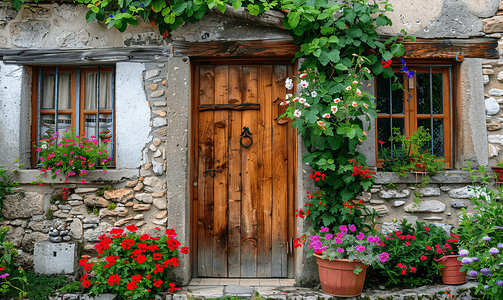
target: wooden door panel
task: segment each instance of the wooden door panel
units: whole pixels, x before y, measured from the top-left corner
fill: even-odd
[[[242,166],[241,161],[241,154],[240,135],[242,131],[242,111],[231,111],[229,117],[229,177],[228,181],[229,185],[229,219],[228,230],[229,234],[228,245],[228,273],[229,277],[241,277],[241,203],[242,181],[241,170]],[[242,103],[241,98],[241,91],[240,87],[241,81],[241,71],[242,67],[239,65],[231,65],[229,68],[229,85],[228,89],[229,103],[238,104]]]
[[[194,236],[197,251],[195,272],[201,277],[286,277],[293,274],[293,256],[287,253],[288,240],[294,233],[293,211],[294,187],[294,145],[289,145],[295,137],[290,124],[279,124],[275,121],[283,109],[276,100],[284,98],[285,92],[284,81],[292,72],[292,67],[284,65],[209,65],[196,66],[195,85],[198,89],[195,99],[194,107],[201,105],[228,105],[215,107],[211,110],[200,110],[196,115],[198,127],[195,131],[195,160],[197,176],[197,196],[194,196],[195,216],[197,220],[197,232]],[[240,144],[243,127],[248,127],[253,143],[249,148]],[[233,110],[229,105],[256,103],[254,110],[248,105],[242,110]],[[219,169],[223,172],[203,172],[208,169]],[[249,144],[249,139],[243,138],[243,145]]]
[[[203,171],[214,168],[213,153],[214,142],[213,138],[214,120],[214,115],[212,111],[207,111],[199,113],[198,148],[198,185],[198,200],[199,205],[198,212],[198,272],[199,276],[212,276],[213,248],[213,190],[214,186],[213,182],[213,178]],[[214,75],[215,73],[214,66],[200,66],[199,79],[200,77],[200,83],[199,104],[214,104],[214,92],[215,80]]]

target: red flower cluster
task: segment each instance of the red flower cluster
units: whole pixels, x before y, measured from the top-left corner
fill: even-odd
[[[352,213],[352,209],[354,208],[361,209],[361,206],[357,205],[352,205],[354,204],[360,203],[358,204],[363,204],[363,200],[360,200],[356,203],[355,202],[356,200],[355,201],[354,199],[353,204],[351,204],[347,202],[344,202],[343,204],[345,208],[349,209],[349,213],[351,214]]]
[[[311,180],[317,181],[321,180],[324,181],[325,179],[325,174],[324,174],[319,171],[315,171],[314,174],[312,172],[310,175]]]
[[[88,274],[84,274],[83,278],[82,276],[81,279],[83,287],[84,288],[88,288],[90,285],[91,284],[89,280],[87,280]]]
[[[407,274],[406,270],[407,272],[407,266],[405,264],[399,263],[398,263],[397,267],[401,268],[402,271],[401,272],[402,275],[406,275]],[[409,272],[412,273],[416,273],[417,270],[416,267],[411,267]]]
[[[112,274],[112,276],[111,274],[107,280],[108,284],[112,286],[115,285],[113,284],[119,285],[121,278],[116,274]]]
[[[88,263],[88,259],[87,258],[83,258],[79,260],[79,265],[83,266],[84,269],[86,273],[90,273],[91,272],[91,268],[93,265],[92,263]]]
[[[381,64],[383,68],[387,68],[391,66],[392,60],[386,60],[385,62],[384,58],[381,62]]]
[[[295,217],[305,218],[305,216],[309,214],[309,210],[308,209],[305,213],[302,209],[295,209]]]
[[[353,164],[353,172],[351,176],[359,175],[360,177],[365,178],[371,179],[373,174],[374,176],[376,173],[375,171],[371,171],[367,166],[363,166],[359,164],[356,160],[349,160],[350,163]]]

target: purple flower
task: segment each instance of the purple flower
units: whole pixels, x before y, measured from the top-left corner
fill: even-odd
[[[469,272],[469,276],[470,276],[474,277],[478,275],[479,274],[475,271],[473,270]]]
[[[491,238],[489,237],[483,237],[482,240],[485,241],[491,241]]]
[[[491,274],[489,269],[487,268],[482,268],[480,271],[481,274],[485,275],[489,275]]]
[[[412,78],[415,74],[415,71],[409,71],[407,66],[406,68],[406,62],[402,59],[400,59],[402,63],[402,71],[407,74],[407,79],[408,79]]]
[[[339,238],[341,238],[345,235],[344,232],[340,232],[335,235]]]
[[[484,287],[483,288],[487,290],[489,287],[489,285],[484,285]]]
[[[463,264],[469,264],[473,262],[471,258],[468,257],[464,257],[461,262]]]
[[[365,248],[363,245],[359,245],[355,247],[356,251],[361,252],[362,252],[366,249]]]
[[[493,247],[493,248],[490,249],[489,252],[491,255],[494,255],[499,253],[499,250],[498,249]]]
[[[326,240],[331,240],[333,238],[333,234],[326,234],[325,237]]]
[[[497,246],[497,248],[503,248],[503,243],[499,243]]]
[[[7,272],[6,274],[0,275],[0,278],[3,278],[9,276],[9,275]]]
[[[376,244],[380,242],[380,238],[377,236],[375,236],[374,239],[374,243],[376,243]]]
[[[323,232],[329,232],[329,228],[327,227],[321,226],[320,232],[322,233]]]
[[[465,256],[469,254],[469,251],[465,249],[460,249],[458,253],[460,254],[458,255],[462,255]]]
[[[357,239],[362,240],[364,239],[364,234],[360,232],[356,237]]]
[[[144,3],[140,4],[141,8],[144,8],[146,6],[143,4]]]
[[[470,258],[473,260],[471,261],[475,261],[473,262],[478,261],[479,261],[479,258],[475,257]]]
[[[382,252],[384,253],[379,254],[379,258],[382,263],[383,261],[383,263],[387,261],[389,257],[389,254],[386,252]]]
[[[499,286],[503,285],[503,281],[502,280],[498,280],[497,282],[496,280],[496,284]]]
[[[503,227],[501,226],[496,226],[496,228],[501,230],[502,228],[503,230]]]
[[[344,251],[344,249],[339,247],[336,251],[339,253],[343,253]]]
[[[356,230],[356,226],[352,224],[351,224],[348,226],[350,231],[353,232]]]
[[[372,236],[368,236],[367,240],[369,243],[373,243],[374,241],[374,237]]]
[[[339,225],[339,230],[343,232],[347,232],[348,230],[347,226],[345,225],[341,225],[340,227]]]

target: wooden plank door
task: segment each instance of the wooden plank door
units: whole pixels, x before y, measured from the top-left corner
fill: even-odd
[[[194,99],[193,128],[193,178],[195,183],[192,192],[192,245],[196,252],[193,256],[193,275],[200,277],[293,277],[293,256],[291,252],[290,239],[294,234],[294,199],[296,142],[291,123],[278,124],[277,119],[285,108],[278,105],[284,99],[286,92],[284,82],[287,77],[292,77],[293,67],[289,64],[207,64],[196,63],[193,69]],[[243,136],[245,126],[251,134],[249,138]]]

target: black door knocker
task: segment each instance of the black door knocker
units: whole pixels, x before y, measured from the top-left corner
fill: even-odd
[[[241,134],[240,143],[242,147],[246,148],[250,147],[253,143],[253,140],[251,136],[252,135],[248,127],[243,127],[243,130]],[[243,139],[245,138],[249,138],[250,139],[250,143],[248,145],[244,145],[243,143]]]

